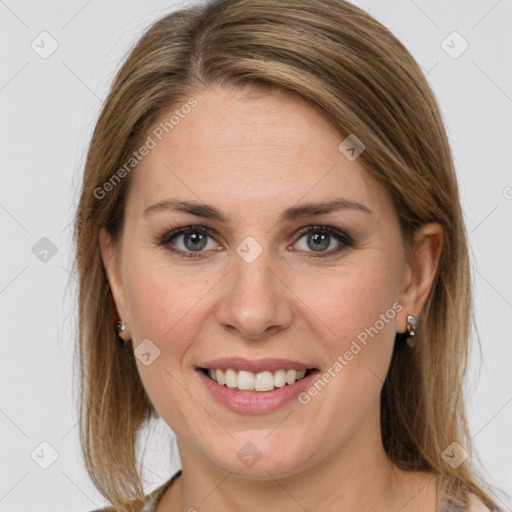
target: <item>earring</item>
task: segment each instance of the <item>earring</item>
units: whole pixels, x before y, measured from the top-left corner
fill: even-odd
[[[120,321],[118,321],[117,324],[117,329],[118,333],[125,332],[126,328],[126,322]],[[128,341],[124,340],[119,336],[117,337],[125,348],[128,344]]]
[[[417,323],[415,317],[411,315],[407,315],[407,330],[409,335],[407,339],[407,343],[411,348],[414,344],[414,340],[412,338],[415,336],[416,332]]]

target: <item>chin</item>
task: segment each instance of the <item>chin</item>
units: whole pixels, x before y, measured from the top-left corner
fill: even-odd
[[[311,462],[311,458],[307,455],[307,446],[292,446],[289,442],[285,444],[281,441],[273,443],[264,437],[269,434],[265,434],[260,437],[261,442],[257,440],[232,443],[234,446],[227,447],[225,443],[221,452],[208,454],[211,463],[219,469],[236,477],[253,480],[267,480],[287,478],[305,469],[305,460]]]

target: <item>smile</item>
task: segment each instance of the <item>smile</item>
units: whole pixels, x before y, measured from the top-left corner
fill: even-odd
[[[256,373],[244,370],[224,369],[201,369],[211,380],[225,387],[238,391],[249,391],[266,392],[292,384],[306,377],[314,369],[279,369],[273,372],[269,370],[263,371]]]
[[[290,359],[270,357],[259,359],[250,359],[242,357],[222,357],[211,360],[201,361],[195,368],[195,372],[207,394],[219,404],[230,410],[240,414],[258,414],[271,413],[287,405],[297,404],[297,396],[310,386],[320,373],[315,363]]]

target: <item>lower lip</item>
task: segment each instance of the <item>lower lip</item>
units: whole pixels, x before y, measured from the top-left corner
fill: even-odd
[[[315,370],[302,379],[290,385],[286,385],[280,388],[265,392],[253,391],[238,391],[219,384],[211,379],[200,370],[197,370],[199,377],[216,400],[231,410],[239,413],[250,414],[260,414],[274,411],[282,407],[295,399],[308,387],[319,372]]]

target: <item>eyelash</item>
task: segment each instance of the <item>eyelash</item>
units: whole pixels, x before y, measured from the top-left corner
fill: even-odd
[[[306,257],[313,258],[327,258],[338,254],[347,248],[353,248],[355,245],[354,241],[350,236],[336,228],[326,225],[312,225],[301,229],[297,234],[296,243],[304,236],[313,233],[325,233],[333,237],[343,244],[337,249],[315,255]],[[215,239],[215,232],[209,228],[202,226],[192,225],[176,229],[159,236],[153,242],[159,246],[163,246],[168,250],[185,258],[191,258],[200,257],[201,252],[207,251],[199,251],[195,254],[191,251],[184,251],[173,248],[170,243],[174,239],[181,235],[197,232],[211,237]],[[299,251],[302,252],[313,252],[311,251]]]

